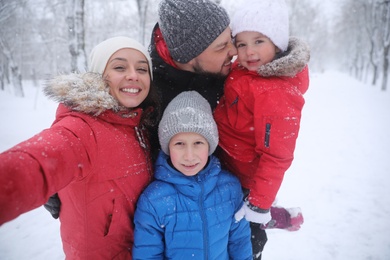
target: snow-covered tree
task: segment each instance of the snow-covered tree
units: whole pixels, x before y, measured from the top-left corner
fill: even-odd
[[[21,46],[15,43],[14,34],[20,32],[18,25],[18,21],[17,17],[20,16],[20,12],[23,12],[25,5],[25,1],[14,1],[0,0],[0,55],[2,58],[0,64],[0,78],[2,89],[4,89],[5,83],[12,83],[13,91],[16,96],[23,97],[24,95],[22,84],[22,75],[20,71],[20,65],[16,59],[15,55],[19,49],[16,49]]]
[[[386,90],[388,82],[389,67],[390,59],[389,53],[390,45],[390,0],[346,0],[342,8],[342,14],[337,25],[342,36],[341,42],[346,43],[339,49],[346,54],[347,61],[346,64],[352,73],[358,78],[363,80],[370,76],[372,85],[379,85],[378,81],[381,79],[382,90]]]
[[[85,39],[84,16],[84,0],[67,0],[68,14],[67,18],[68,30],[68,35],[69,49],[71,56],[71,71],[79,71],[87,67],[87,63],[85,47]]]
[[[139,19],[140,37],[141,41],[144,45],[144,42],[145,36],[147,32],[146,31],[145,25],[146,23],[147,15],[149,4],[149,0],[136,0],[139,15]]]
[[[21,95],[22,91],[20,79],[44,79],[55,74],[73,71],[81,71],[87,67],[87,55],[93,46],[107,38],[120,35],[132,37],[148,46],[153,26],[158,20],[157,10],[160,0],[69,0],[65,1],[61,0],[0,0],[0,91],[10,87],[16,94]],[[388,87],[390,68],[390,0],[344,0],[334,3],[334,9],[324,8],[331,3],[317,0],[286,0],[289,7],[291,35],[301,37],[309,43],[311,50],[310,71],[322,71],[329,68],[344,69],[362,81],[368,81],[384,89]],[[227,9],[230,15],[234,15],[234,10],[242,4],[246,4],[246,0],[212,0]]]

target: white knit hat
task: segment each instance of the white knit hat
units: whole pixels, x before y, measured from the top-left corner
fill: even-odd
[[[253,0],[249,1],[246,1],[244,5],[235,12],[231,25],[233,38],[239,33],[245,31],[251,31],[258,32],[268,37],[280,50],[285,51],[287,50],[289,38],[289,24],[288,9],[284,0]]]
[[[150,56],[147,48],[137,41],[131,38],[126,37],[122,36],[118,36],[116,37],[110,38],[100,43],[93,48],[90,54],[89,59],[89,71],[102,74],[104,71],[108,61],[113,54],[117,51],[124,48],[129,48],[137,50],[141,52],[146,58],[148,62],[149,67],[149,71],[152,79],[153,72],[152,74],[152,64]]]
[[[160,122],[158,132],[161,149],[169,156],[169,143],[172,137],[178,133],[189,132],[197,133],[203,136],[209,142],[209,155],[211,155],[215,150],[218,144],[218,129],[213,117],[210,105],[206,99],[201,96],[197,91],[187,91],[179,94],[170,102],[164,112]]]

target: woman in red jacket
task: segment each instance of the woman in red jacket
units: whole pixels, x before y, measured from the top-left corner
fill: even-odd
[[[303,95],[307,90],[309,81],[307,64],[309,60],[309,48],[300,40],[289,36],[287,6],[281,1],[277,0],[251,1],[237,11],[232,21],[232,32],[238,52],[238,57],[225,83],[224,95],[216,109],[214,115],[219,129],[221,153],[220,158],[229,171],[236,174],[247,194],[246,202],[237,217],[244,217],[251,222],[252,236],[252,243],[254,259],[260,259],[263,247],[267,240],[265,232],[260,227],[267,224],[271,219],[270,209],[282,182],[285,173],[292,163],[295,146],[298,135],[302,110],[304,103]]]
[[[114,37],[100,43],[91,51],[89,73],[60,76],[50,81],[44,90],[48,96],[60,102],[54,122],[50,128],[0,154],[0,225],[15,218],[21,214],[44,204],[51,195],[58,192],[61,202],[61,236],[66,259],[131,259],[131,250],[133,242],[133,227],[132,220],[136,201],[142,191],[151,180],[152,169],[149,153],[150,149],[146,129],[156,124],[155,95],[151,83],[151,61],[146,48],[132,39],[125,37]]]

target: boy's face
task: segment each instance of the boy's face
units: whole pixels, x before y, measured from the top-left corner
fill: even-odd
[[[169,146],[170,158],[173,165],[176,169],[182,173],[187,176],[193,176],[203,169],[207,163],[208,160],[209,146],[208,142],[203,136],[196,133],[188,132],[183,133],[179,133],[173,136],[169,142]]]
[[[251,71],[257,71],[259,67],[272,61],[279,50],[273,43],[269,38],[260,33],[256,32],[249,31],[245,31],[237,34],[235,40],[235,45],[237,49],[238,55],[237,59],[240,64],[246,68]]]

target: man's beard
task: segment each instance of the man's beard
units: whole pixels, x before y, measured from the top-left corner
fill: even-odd
[[[220,72],[215,73],[211,72],[208,72],[204,70],[203,69],[197,62],[193,68],[195,73],[207,77],[215,78],[219,80],[225,80],[227,77],[227,75],[225,75]]]

